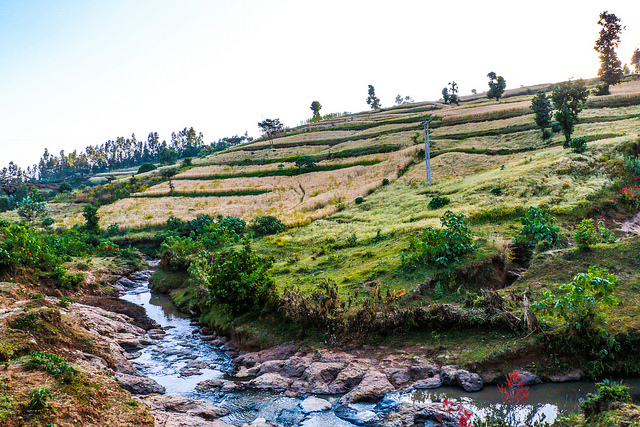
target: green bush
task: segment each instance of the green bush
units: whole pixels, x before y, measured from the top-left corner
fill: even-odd
[[[308,169],[312,169],[316,166],[314,157],[309,156],[304,156],[297,158],[295,161],[295,166],[300,169],[306,168]]]
[[[219,221],[219,225],[224,228],[231,231],[239,236],[243,235],[246,231],[247,226],[245,221],[236,217],[228,216]]]
[[[559,122],[555,121],[553,121],[552,124],[552,132],[557,133],[562,131],[562,126]]]
[[[600,413],[614,409],[621,403],[626,403],[631,402],[631,398],[628,386],[605,379],[601,382],[596,384],[597,390],[595,394],[589,393],[584,399],[580,401],[580,406],[584,414],[585,418],[589,418]]]
[[[542,137],[545,141],[551,138],[552,136],[552,131],[548,130],[550,129],[544,128],[546,129],[543,129]]]
[[[583,250],[587,249],[592,246],[598,242],[598,233],[595,225],[593,219],[583,219],[576,227],[573,234],[573,237],[577,244],[579,248]]]
[[[249,241],[245,239],[242,248],[214,254],[205,257],[201,256],[193,263],[189,271],[192,277],[203,277],[213,303],[227,306],[233,315],[253,311],[263,307],[268,303],[274,300],[276,296],[276,289],[275,282],[268,271],[273,264],[273,260],[259,255],[251,248]]]
[[[551,216],[547,211],[534,207],[529,207],[526,212],[524,217],[518,218],[523,226],[518,235],[514,236],[514,243],[524,246],[531,251],[539,245],[545,248],[556,246],[559,242],[559,235],[560,227],[555,226],[556,218]]]
[[[355,199],[355,203],[358,204],[358,205],[363,203],[364,202],[364,198],[362,197],[358,197]]]
[[[382,183],[383,186],[387,186],[390,182],[388,178],[383,178]]]
[[[445,206],[450,203],[450,199],[447,197],[441,197],[437,196],[432,198],[428,204],[429,209],[437,209]]]
[[[563,145],[564,148],[570,148],[573,152],[578,153],[583,153],[587,148],[587,141],[586,137],[577,137],[572,139],[568,142],[565,142]]]
[[[502,195],[502,189],[498,187],[491,189],[490,192],[493,195],[497,197]]]
[[[43,227],[49,227],[54,224],[55,221],[54,220],[52,217],[47,217],[43,219],[41,224],[42,224]]]
[[[67,182],[63,182],[58,188],[57,191],[59,193],[67,193],[72,191],[73,190],[72,186],[68,183]]]
[[[31,411],[38,412],[42,411],[48,408],[48,400],[52,397],[50,389],[47,387],[39,387],[34,389],[30,394],[31,399],[27,405],[27,409]]]
[[[157,168],[154,164],[150,163],[143,163],[139,168],[137,172],[137,174],[139,174],[151,171],[157,169]]]
[[[419,240],[413,239],[407,252],[403,253],[402,262],[405,267],[420,264],[426,265],[434,263],[442,266],[446,266],[454,262],[458,262],[463,255],[475,250],[476,246],[473,241],[473,237],[467,224],[467,217],[463,214],[455,214],[448,209],[440,219],[445,229],[434,229],[428,226],[423,232],[423,234]]]
[[[276,217],[274,216],[260,216],[253,219],[248,228],[253,232],[254,236],[259,237],[263,236],[268,235],[276,234],[285,230],[286,228],[285,224]]]

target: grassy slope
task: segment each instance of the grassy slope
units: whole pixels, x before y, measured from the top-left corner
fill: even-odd
[[[139,227],[163,223],[170,214],[189,219],[203,213],[243,216],[247,220],[262,214],[275,214],[295,226],[285,232],[256,242],[257,249],[276,258],[273,274],[280,290],[291,287],[311,291],[321,278],[334,279],[344,299],[350,297],[361,302],[371,297],[377,286],[382,292],[410,291],[444,272],[430,267],[409,273],[400,270],[400,256],[411,237],[427,226],[439,226],[439,218],[447,208],[470,216],[481,250],[463,261],[461,268],[473,271],[474,265],[488,262],[494,255],[506,259],[505,245],[520,228],[517,212],[525,206],[543,206],[558,216],[566,234],[585,215],[605,219],[610,227],[631,213],[622,210],[596,214],[603,201],[616,195],[611,188],[618,178],[624,158],[624,147],[637,140],[637,127],[640,114],[640,82],[634,80],[612,88],[612,95],[590,100],[573,135],[589,137],[588,151],[581,156],[562,149],[562,137],[556,133],[550,141],[542,141],[529,110],[531,95],[518,94],[498,103],[478,97],[455,107],[423,103],[343,117],[295,129],[273,141],[258,141],[194,161],[194,167],[181,173],[175,180],[176,189],[194,192],[235,188],[271,190],[264,195],[224,197],[145,197],[145,193],[156,196],[168,195],[168,183],[160,183],[140,192],[139,197],[123,199],[100,210],[103,227],[116,222],[123,226]],[[574,272],[583,271],[589,263],[625,270],[620,295],[627,304],[610,312],[613,325],[618,328],[637,326],[624,320],[635,307],[637,277],[632,273],[637,261],[625,258],[616,266],[619,253],[635,241],[627,240],[580,254],[571,247],[534,259],[531,270],[504,293],[522,292],[527,286],[537,292],[569,280]],[[530,342],[498,332],[486,334],[483,342],[466,332],[427,331],[396,338],[391,343],[420,345],[424,352],[437,352],[451,362],[468,363],[511,351]],[[418,124],[426,112],[442,119],[433,123],[432,150],[433,185],[427,187],[419,150],[423,147]],[[342,165],[343,169],[290,176],[257,176],[294,167],[291,162],[299,155],[312,155],[323,165]],[[448,284],[440,301],[461,302],[468,288],[475,291],[480,282]],[[287,338],[288,330],[280,336],[241,319],[235,326],[264,337],[265,343]],[[433,303],[435,295],[431,291],[398,300],[402,306],[418,306]],[[431,210],[426,206],[433,195],[447,195],[452,203],[443,209]],[[494,187],[503,189],[500,197],[489,194]],[[352,203],[357,196],[366,198],[363,204]],[[385,177],[392,182],[387,186],[380,185]],[[558,274],[537,274],[540,269]],[[177,295],[188,301],[188,292]],[[229,323],[230,319],[217,318],[220,323]],[[355,236],[355,246],[347,242]]]

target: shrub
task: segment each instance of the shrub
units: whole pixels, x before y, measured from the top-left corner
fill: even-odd
[[[205,259],[200,257],[193,268],[202,267],[205,262],[204,267],[208,274],[206,280],[212,303],[226,305],[234,315],[258,309],[276,298],[276,289],[275,282],[268,271],[273,264],[273,260],[259,255],[251,248],[249,241],[245,240],[241,249],[232,249],[225,252],[213,254]]]
[[[529,207],[526,212],[525,216],[519,219],[523,226],[518,235],[515,236],[514,243],[522,245],[531,250],[540,244],[544,247],[553,247],[559,243],[559,235],[560,227],[555,226],[556,218],[551,216],[547,211],[534,207]]]
[[[455,214],[448,209],[440,219],[445,229],[434,229],[431,227],[426,227],[420,240],[411,242],[408,252],[403,253],[403,265],[408,266],[416,264],[427,264],[434,263],[444,266],[454,262],[458,262],[461,256],[474,250],[477,247],[473,241],[473,237],[467,224],[467,217],[463,214]]]
[[[31,399],[27,405],[27,409],[31,411],[39,412],[48,408],[48,400],[52,397],[50,389],[47,387],[39,387],[34,389],[30,394]]]
[[[592,91],[593,95],[598,96],[602,96],[611,94],[610,93],[610,85],[606,83],[602,83],[597,85],[596,85],[594,89]]]
[[[640,185],[634,185],[636,186],[622,188],[620,191],[621,196],[620,200],[621,202],[630,206],[636,208],[640,207]]]
[[[286,227],[284,223],[274,216],[260,216],[253,219],[248,228],[253,232],[254,236],[258,237],[275,234],[285,230]]]
[[[314,157],[309,156],[304,156],[297,158],[295,161],[295,166],[301,169],[305,168],[312,169],[316,166]]]
[[[498,187],[491,189],[490,192],[493,195],[497,197],[502,195],[502,189]]]
[[[383,178],[382,183],[383,186],[389,185],[390,182],[388,178]]]
[[[115,236],[119,234],[120,234],[121,231],[119,225],[120,224],[114,223],[107,227],[107,235],[111,236]]]
[[[597,228],[592,219],[583,219],[574,231],[573,236],[579,248],[584,250],[599,242],[611,243],[615,241],[615,233],[612,231],[607,229],[605,225],[602,221],[598,221]]]
[[[609,410],[614,409],[621,403],[631,402],[631,398],[628,386],[605,379],[601,382],[596,384],[597,390],[595,394],[589,393],[586,398],[580,401],[580,406],[584,414],[585,418],[589,418],[593,416]]]
[[[184,158],[181,164],[182,167],[188,167],[192,165],[192,158]]]
[[[567,142],[566,141],[563,145],[564,148],[570,148],[573,152],[578,153],[582,153],[586,151],[587,145],[587,141],[586,137],[576,137]]]
[[[137,172],[137,174],[139,174],[151,171],[157,169],[157,168],[154,164],[150,163],[143,163],[139,168]]]
[[[364,198],[362,197],[358,197],[355,199],[355,203],[358,204],[358,205],[363,203],[364,202]]]
[[[67,193],[72,191],[73,189],[71,185],[69,183],[65,182],[58,187],[57,192],[60,193]]]
[[[54,224],[55,221],[54,220],[52,217],[47,217],[42,220],[42,226],[45,227],[49,227]]]
[[[559,122],[555,121],[553,121],[551,126],[554,133],[557,133],[562,131],[562,126]]]
[[[219,225],[224,228],[231,231],[239,236],[243,235],[246,231],[246,222],[240,218],[229,216],[227,216],[219,222]]]
[[[100,232],[99,225],[99,217],[97,213],[99,207],[90,204],[86,204],[83,209],[83,216],[85,219],[85,227],[84,225],[85,230],[91,233],[97,234]]]
[[[437,196],[433,198],[429,201],[428,207],[431,209],[437,209],[445,206],[450,203],[450,199],[447,197],[441,197]]]
[[[542,135],[543,140],[547,140],[551,138],[552,136],[552,131],[548,130],[550,129],[545,128],[542,132],[543,132]]]

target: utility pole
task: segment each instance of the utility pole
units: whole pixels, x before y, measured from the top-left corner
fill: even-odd
[[[420,126],[423,126],[424,130],[425,140],[425,151],[426,173],[426,177],[428,185],[431,185],[431,170],[430,159],[429,136],[429,123],[434,120],[426,120],[422,122],[421,121]]]

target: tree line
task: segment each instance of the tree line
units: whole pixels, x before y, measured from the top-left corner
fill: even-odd
[[[52,182],[73,178],[81,178],[118,169],[138,166],[147,163],[172,164],[179,158],[191,157],[213,153],[252,140],[248,135],[227,137],[205,145],[203,134],[192,127],[186,128],[180,131],[171,133],[171,141],[161,141],[157,132],[150,132],[146,139],[137,139],[134,133],[130,138],[120,137],[100,144],[87,146],[84,151],[75,150],[67,154],[62,150],[57,156],[45,148],[44,153],[38,163],[23,169],[12,161],[0,171],[0,184],[31,181]]]

